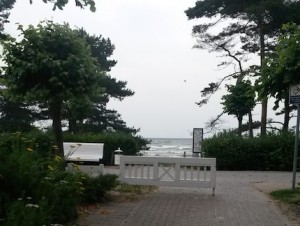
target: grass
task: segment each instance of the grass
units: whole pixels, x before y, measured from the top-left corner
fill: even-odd
[[[157,188],[154,186],[150,186],[134,185],[130,185],[125,183],[121,183],[115,190],[116,190],[120,192],[125,192],[129,193],[142,194],[148,193],[153,191]]]
[[[156,190],[157,188],[153,186],[152,186],[130,185],[125,183],[122,183],[113,190],[108,193],[108,199],[111,201],[123,202],[124,201],[136,201],[138,200],[145,195],[146,195]]]
[[[288,204],[294,204],[300,206],[300,187],[297,187],[294,192],[290,189],[285,189],[274,191],[270,193],[271,197],[275,198],[276,199]]]

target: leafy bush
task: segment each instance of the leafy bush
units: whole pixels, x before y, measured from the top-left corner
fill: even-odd
[[[106,192],[114,188],[118,185],[117,179],[117,175],[112,174],[109,174],[105,175],[100,175],[97,177],[86,177],[86,178],[83,182],[84,191],[83,192],[83,202],[86,203],[93,203],[97,202],[102,201],[105,196]]]
[[[42,157],[46,158],[53,157],[52,152],[53,154],[53,137],[49,134],[38,131],[22,134],[18,132],[10,134],[0,134],[0,159],[1,161],[1,156],[4,156],[12,152],[13,149],[24,149],[24,147],[34,149],[36,153],[37,154]]]
[[[265,136],[252,138],[254,139],[237,136],[231,133],[226,132],[218,134],[211,138],[205,139],[202,146],[205,157],[213,157],[217,158],[217,169],[222,170],[279,170],[288,171],[292,170],[294,146],[294,136],[290,133],[276,134],[272,133]]]
[[[20,198],[16,201],[12,202],[7,208],[7,217],[4,222],[4,226],[14,226],[16,225],[21,226],[34,225],[32,226],[39,225],[50,225],[51,221],[49,217],[51,215],[50,214],[47,210],[44,200],[40,200],[42,201],[38,204],[34,204],[31,200],[31,197],[27,197],[24,199]]]
[[[43,219],[47,222],[58,223],[64,223],[77,216],[77,209],[80,199],[80,187],[78,183],[80,179],[79,175],[66,172],[64,167],[65,161],[59,158],[51,159],[41,158],[39,154],[33,149],[22,142],[23,138],[18,136],[13,145],[12,151],[8,154],[2,157],[3,161],[0,166],[0,199],[1,217],[5,218],[4,225],[38,225],[39,219]],[[30,197],[30,202],[26,203],[19,201],[28,199]]]
[[[51,158],[46,158],[33,148],[41,148],[32,141],[37,139],[29,140],[21,136],[20,132],[13,136],[7,136],[7,142],[1,136],[0,143],[0,219],[4,219],[3,226],[25,225],[48,225],[56,223],[63,224],[76,218],[77,214],[77,208],[82,201],[86,202],[86,200],[93,201],[101,200],[107,191],[116,185],[116,176],[112,176],[106,175],[95,178],[91,178],[81,173],[70,173],[65,170],[65,161],[59,157]],[[51,151],[51,146],[46,148]]]

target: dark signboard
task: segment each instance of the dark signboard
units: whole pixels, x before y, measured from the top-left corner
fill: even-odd
[[[201,153],[201,148],[203,137],[203,128],[194,128],[193,131],[193,153]]]

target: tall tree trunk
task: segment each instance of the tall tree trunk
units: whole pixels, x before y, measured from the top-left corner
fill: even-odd
[[[242,116],[238,116],[238,136],[241,136],[242,134],[242,121],[243,117]]]
[[[285,97],[284,104],[284,121],[282,130],[285,131],[287,131],[289,126],[290,114],[289,96],[288,95]]]
[[[263,67],[265,56],[265,44],[264,33],[264,29],[263,14],[261,14],[258,23],[260,35],[260,60],[261,68]],[[268,99],[266,98],[264,98],[261,103],[262,104],[261,121],[261,135],[265,135],[266,133],[267,117],[267,113]]]
[[[69,118],[69,128],[68,129],[70,133],[76,133],[77,132],[77,128],[76,119],[71,118],[70,120]]]
[[[248,114],[249,120],[249,137],[252,138],[253,138],[253,122],[251,109]]]
[[[268,102],[267,98],[264,98],[262,101],[262,106],[261,121],[261,135],[265,135],[266,133],[267,116],[267,108]]]
[[[60,156],[64,156],[63,142],[62,129],[61,116],[62,118],[62,102],[58,101],[56,102],[54,102],[50,103],[50,110],[51,116],[53,121],[52,122],[53,131],[55,140],[55,144],[58,148],[58,149],[55,154]]]

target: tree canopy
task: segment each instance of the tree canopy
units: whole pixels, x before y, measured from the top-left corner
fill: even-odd
[[[122,121],[119,114],[115,111],[106,109],[107,104],[111,98],[122,100],[126,97],[134,95],[134,92],[126,88],[127,82],[123,81],[119,81],[108,74],[111,69],[118,62],[111,59],[111,57],[115,48],[110,39],[106,39],[101,36],[89,35],[83,28],[78,30],[79,36],[85,39],[90,46],[92,55],[95,59],[98,66],[101,70],[105,72],[103,77],[99,81],[99,82],[103,88],[103,92],[101,96],[95,96],[89,101],[83,98],[71,100],[68,106],[68,112],[66,112],[66,117],[69,121],[69,131],[73,133],[88,129],[92,129],[95,131],[102,131],[108,127],[112,127],[116,130],[122,130],[127,131],[131,129],[126,127],[126,123]],[[119,121],[114,125],[112,123]],[[135,133],[135,130],[131,131]]]
[[[50,115],[53,121],[53,128],[56,139],[56,143],[60,150],[60,154],[62,154],[62,132],[61,123],[63,106],[70,100],[85,97],[89,99],[100,94],[101,90],[99,82],[103,75],[100,70],[95,59],[92,55],[88,43],[66,24],[62,25],[55,24],[49,21],[39,24],[37,27],[31,26],[24,30],[22,26],[18,27],[22,34],[22,41],[11,40],[3,43],[4,55],[3,59],[6,64],[4,68],[4,78],[6,79],[8,92],[12,97],[22,100],[31,101],[42,103],[48,107]]]
[[[185,11],[189,19],[204,18],[209,19],[209,22],[203,21],[198,25],[194,26],[193,33],[196,38],[198,43],[195,47],[202,48],[207,48],[208,45],[210,51],[222,51],[231,50],[231,55],[236,57],[240,60],[248,60],[247,54],[252,53],[259,53],[261,60],[260,66],[262,66],[266,53],[273,50],[276,43],[276,40],[279,35],[282,24],[292,21],[296,23],[300,23],[300,2],[291,0],[238,0],[205,0],[196,2],[195,6]],[[261,132],[263,135],[266,131],[267,113],[267,99],[262,99],[262,115],[261,119],[262,125]],[[243,70],[249,73],[252,70]],[[232,74],[236,77],[236,72]]]
[[[237,117],[239,123],[238,126],[238,134],[241,135],[242,129],[242,122],[243,116],[250,113],[254,107],[255,105],[255,93],[250,81],[246,81],[240,81],[235,85],[227,85],[227,89],[230,93],[222,96],[223,103],[222,101],[224,112]]]
[[[300,30],[296,24],[287,24],[283,26],[283,34],[279,37],[278,44],[276,47],[275,52],[266,59],[262,72],[262,76],[256,82],[258,91],[260,98],[268,96],[275,98],[274,106],[274,110],[278,109],[280,101],[284,101],[285,109],[284,107],[285,112],[284,129],[288,129],[288,124],[290,117],[288,117],[291,106],[289,104],[289,86],[293,84],[299,84],[300,80],[300,45],[299,47],[300,39]]]
[[[75,5],[81,8],[85,8],[83,7],[89,6],[91,11],[94,12],[96,10],[95,5],[95,1],[93,0],[74,0]],[[49,2],[54,4],[53,10],[56,10],[54,9],[59,8],[61,10],[70,2],[67,0],[41,0],[46,3],[48,3]],[[30,0],[30,3],[34,2],[32,1],[34,0]]]
[[[16,2],[16,0],[1,0],[0,3],[0,39],[2,39],[6,38],[6,36],[3,32],[4,28],[4,24],[9,22],[8,17],[9,19],[10,11]],[[29,0],[27,1],[31,4],[35,1],[42,1],[45,3],[52,3],[53,5],[53,10],[59,9],[61,10],[70,2],[67,0]],[[82,8],[89,7],[92,12],[95,12],[96,9],[94,0],[73,0],[76,6]]]

